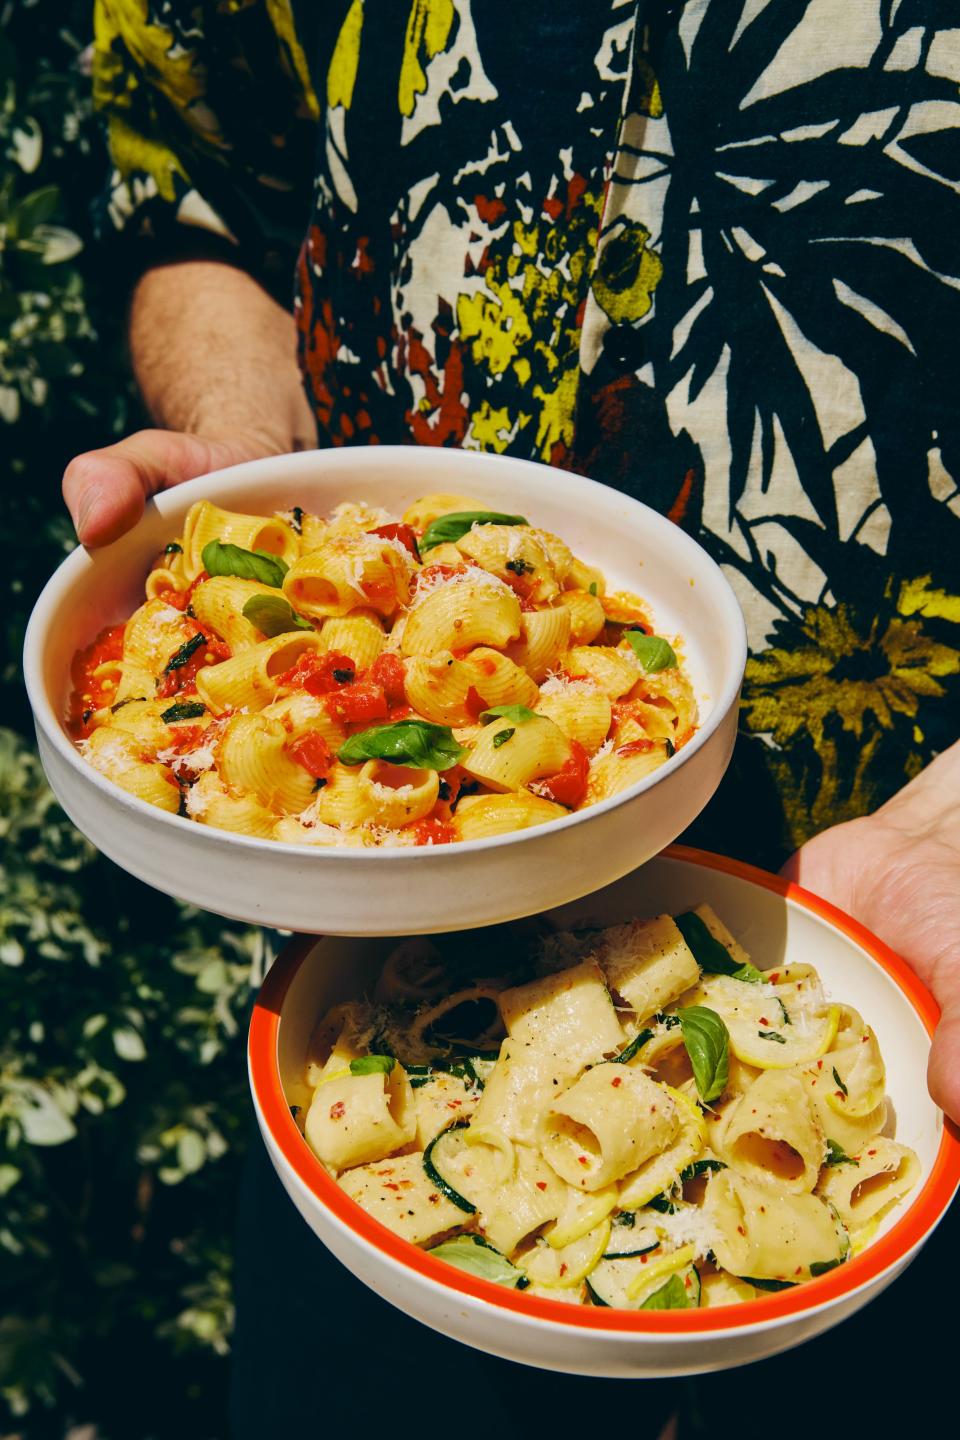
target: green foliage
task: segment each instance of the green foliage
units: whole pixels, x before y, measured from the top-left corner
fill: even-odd
[[[0,646],[0,958],[0,1433],[5,1437],[58,1440],[74,1425],[90,1425],[100,1440],[224,1435],[225,1369],[232,1323],[231,1252],[240,1164],[249,1120],[243,1049],[249,999],[270,957],[264,935],[175,904],[118,872],[80,837],[51,798],[35,755],[18,665],[23,632],[36,592],[74,541],[59,498],[59,476],[71,455],[108,442],[137,423],[120,335],[124,302],[92,236],[90,213],[106,172],[83,69],[93,10],[86,0],[21,1],[0,6],[0,527],[17,542],[7,548]]]

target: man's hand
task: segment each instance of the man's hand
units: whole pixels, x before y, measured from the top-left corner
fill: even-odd
[[[113,445],[77,456],[68,465],[63,478],[63,495],[81,543],[93,547],[108,544],[130,529],[141,517],[146,499],[162,490],[217,469],[278,452],[281,447],[264,438],[236,434],[228,440],[208,440],[195,435],[159,430],[142,430]]]
[[[81,541],[91,547],[109,543],[137,523],[147,497],[205,472],[256,458],[317,445],[316,426],[301,384],[296,358],[296,334],[293,318],[246,272],[220,261],[190,260],[156,267],[144,273],[133,295],[130,316],[130,351],[144,404],[161,429],[140,431],[113,445],[74,458],[64,474],[63,493]]]
[[[960,741],[937,758],[918,777],[872,815],[827,829],[803,846],[784,867],[782,874],[838,905],[872,930],[907,961],[935,996],[943,1012],[931,1053],[928,1075],[930,1094],[950,1117],[960,1124]]]

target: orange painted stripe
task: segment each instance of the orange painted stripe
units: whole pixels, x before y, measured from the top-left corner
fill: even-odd
[[[861,1254],[835,1270],[792,1289],[736,1305],[691,1311],[634,1312],[568,1304],[530,1296],[463,1273],[394,1234],[347,1196],[312,1153],[294,1123],[280,1083],[277,1054],[280,1013],[287,990],[318,938],[314,936],[297,936],[281,953],[264,981],[251,1021],[248,1046],[252,1087],[267,1128],[290,1168],[319,1201],[362,1240],[430,1281],[507,1311],[581,1329],[619,1333],[691,1335],[738,1328],[797,1315],[862,1288],[904,1257],[941,1219],[960,1183],[960,1132],[947,1120],[930,1177],[899,1221]],[[931,1036],[940,1014],[937,1003],[904,961],[860,924],[828,902],[798,886],[743,862],[676,844],[664,850],[663,856],[712,869],[757,884],[823,918],[865,950],[896,981]]]

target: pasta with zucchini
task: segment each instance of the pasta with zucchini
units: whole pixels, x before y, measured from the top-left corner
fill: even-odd
[[[455,1266],[519,1290],[572,1303],[640,1310],[728,1306],[808,1282],[844,1263],[871,1241],[880,1222],[916,1185],[921,1169],[915,1152],[892,1137],[885,1099],[885,1070],[875,1035],[854,1009],[831,1002],[812,966],[760,970],[708,906],[594,930],[519,935],[505,926],[492,943],[487,932],[406,940],[389,955],[371,997],[338,1004],[314,1030],[296,1122],[312,1151],[350,1197],[394,1232]]]
[[[123,790],[197,823],[285,842],[319,846],[420,846],[487,838],[550,822],[624,791],[669,761],[697,730],[697,706],[678,638],[658,635],[642,598],[608,590],[603,574],[577,558],[563,540],[520,516],[485,510],[468,497],[435,493],[416,500],[398,521],[361,502],[344,503],[324,517],[298,507],[270,516],[246,515],[200,500],[185,516],[182,535],[167,545],[146,580],[144,601],[125,623],[110,627],[74,659],[69,727],[88,763]]]

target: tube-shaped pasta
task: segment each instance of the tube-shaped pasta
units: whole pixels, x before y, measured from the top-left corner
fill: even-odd
[[[668,1190],[676,1184],[682,1172],[703,1150],[706,1128],[703,1116],[695,1102],[674,1088],[658,1084],[656,1088],[667,1094],[674,1104],[677,1121],[677,1129],[672,1141],[620,1181],[618,1203],[620,1209],[633,1210],[647,1204],[653,1197]]]
[[[146,802],[170,813],[175,813],[179,809],[180,791],[171,769],[159,763],[145,762],[142,758],[143,745],[136,736],[110,726],[101,726],[83,744],[83,753],[91,765],[120,788]]]
[[[278,686],[278,677],[294,666],[305,650],[319,648],[321,638],[314,632],[290,632],[266,640],[218,664],[204,667],[198,672],[196,681],[199,698],[217,716],[229,709],[259,710],[265,707],[275,696]]]
[[[516,723],[501,717],[485,727],[477,741],[462,762],[464,770],[494,791],[502,793],[522,789],[537,779],[558,773],[571,755],[570,743],[560,729],[546,717],[536,716],[528,720]]]
[[[449,514],[480,511],[484,509],[484,502],[473,497],[459,494],[439,493],[431,493],[417,499],[404,513],[402,518],[404,523],[419,531],[425,531],[437,518]],[[433,558],[433,552],[428,551],[431,562]]]
[[[259,582],[232,576],[216,576],[200,584],[193,593],[191,603],[195,616],[225,640],[234,655],[259,643],[265,638],[254,624],[243,615],[243,607],[254,596],[276,596],[276,590]]]
[[[385,639],[382,625],[373,611],[352,613],[346,616],[326,619],[320,633],[320,652],[338,652],[349,657],[359,672],[371,666],[383,650]]]
[[[542,691],[535,706],[536,712],[551,720],[571,740],[576,740],[590,756],[595,754],[605,741],[610,727],[612,714],[611,702],[602,691],[586,683],[574,682],[574,684],[549,693]]]
[[[572,589],[579,589],[595,594],[599,597],[604,595],[606,587],[605,577],[601,571],[585,563],[577,557],[573,555],[569,570],[565,578],[565,585]]]
[[[833,1165],[826,1169],[816,1193],[834,1206],[843,1222],[852,1229],[862,1226],[883,1213],[913,1188],[921,1174],[920,1162],[913,1149],[878,1135],[849,1163]]]
[[[278,518],[250,515],[223,509],[206,500],[201,500],[191,507],[184,522],[183,549],[185,569],[189,579],[193,579],[203,570],[202,551],[208,542],[216,540],[252,551],[261,550],[278,557],[291,565],[299,552],[300,542],[291,527]]]
[[[306,1118],[304,1132],[306,1140],[321,1161],[337,1171],[384,1158],[415,1139],[417,1119],[413,1092],[403,1067],[397,1061],[388,1075],[381,1072],[357,1075],[350,1073],[329,1078],[317,1087]]]
[[[546,823],[562,818],[569,813],[564,807],[523,791],[515,794],[468,796],[459,802],[451,823],[458,840],[482,839]]]
[[[432,656],[443,650],[464,651],[483,644],[500,649],[520,635],[521,615],[519,601],[509,588],[484,572],[470,571],[436,587],[414,605],[406,619],[402,643],[402,654]]]
[[[607,621],[599,597],[586,591],[572,589],[564,591],[560,598],[560,604],[569,612],[571,621],[570,642],[573,646],[589,645],[599,634]]]
[[[472,528],[457,541],[458,550],[479,566],[504,580],[512,575],[523,588],[523,593],[536,604],[547,603],[559,593],[559,585],[550,556],[537,534],[528,527],[482,524]]]
[[[594,756],[591,765],[585,804],[590,805],[611,797],[637,783],[665,763],[667,759],[666,742],[645,742],[626,745],[607,752],[601,751]]]
[[[309,805],[315,786],[315,778],[291,758],[286,749],[290,737],[280,720],[266,718],[261,714],[236,714],[228,721],[217,747],[218,771],[226,786],[236,792],[251,794],[268,810],[276,814],[300,813]]]
[[[322,736],[334,754],[346,739],[346,731],[331,714],[321,698],[302,691],[296,691],[272,702],[260,712],[266,719],[277,721],[281,723],[290,741],[308,732],[315,732]]]
[[[300,553],[305,554],[318,548],[324,541],[329,531],[330,526],[328,520],[304,511],[301,521]]]
[[[563,668],[572,677],[587,676],[613,701],[630,691],[641,677],[641,671],[632,651],[603,646],[573,646],[563,658]]]
[[[851,1119],[861,1119],[875,1109],[885,1097],[885,1066],[875,1034],[870,1027],[866,1027],[864,1033],[855,1039],[854,1043],[840,1048],[835,1044],[831,1053],[830,1075],[838,1076],[841,1083],[833,1088],[826,1087],[827,1104],[839,1114]]]
[[[507,655],[538,683],[545,679],[549,671],[557,665],[569,645],[570,627],[570,614],[564,607],[559,607],[525,612],[521,614],[519,639],[505,647]]]
[[[832,1076],[832,1053],[822,1056],[822,1067],[818,1068],[817,1061],[811,1067],[802,1067],[798,1071],[801,1080],[807,1089],[825,1135],[836,1143],[849,1155],[857,1154],[863,1146],[882,1131],[886,1123],[888,1110],[886,1100],[882,1099],[874,1109],[861,1117],[846,1116],[827,1102],[837,1085]]]
[[[332,530],[318,548],[304,555],[290,567],[283,581],[283,594],[299,613],[313,618],[342,617],[358,607],[370,608],[385,616],[391,615],[408,600],[413,563],[409,553],[398,543],[376,535],[359,532],[336,532]]]
[[[403,767],[375,759],[367,762],[360,769],[357,789],[371,816],[377,823],[394,829],[427,816],[436,804],[439,790],[439,774],[434,770]]]
[[[670,1095],[638,1069],[611,1063],[595,1065],[549,1107],[543,1122],[541,1152],[548,1163],[569,1185],[592,1192],[623,1178],[671,1144],[680,1126],[676,1103]]]
[[[601,972],[594,959],[587,959],[578,965],[503,991],[500,996],[500,1010],[503,1022],[511,1038],[546,1054],[552,1063],[564,1058],[571,1062],[571,1074],[575,1074],[585,1063],[617,1051],[622,1043],[622,1032]]]
[[[810,1265],[839,1262],[845,1250],[846,1238],[828,1207],[815,1194],[781,1194],[766,1185],[757,1184],[729,1169],[713,1175],[707,1187],[704,1209],[715,1227],[712,1247],[720,1266],[737,1277],[795,1280],[811,1277]]]
[[[597,957],[611,989],[625,1000],[639,1021],[663,1009],[696,983],[700,976],[699,966],[674,921],[668,914],[646,921],[637,921],[606,929],[602,935]]]
[[[337,532],[365,532],[382,525],[390,520],[389,512],[381,507],[374,507],[363,501],[343,501],[332,510],[328,529]]]
[[[742,1096],[730,1116],[724,1130],[722,1157],[750,1180],[774,1185],[781,1191],[800,1193],[812,1191],[818,1180],[824,1149],[823,1130],[800,1079],[789,1072],[770,1070],[762,1073]]]

